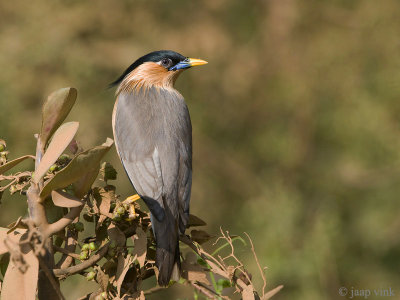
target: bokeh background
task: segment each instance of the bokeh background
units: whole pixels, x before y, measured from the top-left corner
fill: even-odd
[[[338,288],[372,289],[390,288],[400,295],[400,219],[399,215],[400,175],[400,2],[396,0],[377,1],[345,0],[322,1],[270,0],[137,1],[16,0],[0,2],[0,137],[6,140],[12,157],[34,152],[34,134],[40,129],[40,104],[50,92],[61,87],[72,86],[78,88],[78,99],[69,119],[81,122],[78,138],[84,149],[98,144],[112,136],[111,115],[114,102],[114,91],[105,88],[136,58],[153,50],[172,49],[188,56],[209,60],[209,65],[184,72],[175,85],[186,98],[192,116],[194,147],[194,176],[191,211],[208,222],[207,231],[217,234],[220,226],[234,234],[248,233],[253,238],[261,263],[269,268],[266,272],[269,289],[283,283],[286,287],[273,299],[339,299]],[[26,212],[24,198],[5,194],[0,209],[0,226],[4,226]],[[68,299],[76,299],[95,286],[90,283],[77,283],[73,278],[62,285]],[[132,191],[114,150],[106,157],[119,171],[118,192],[125,197]],[[176,288],[152,298],[192,298],[187,290]],[[248,249],[238,250],[256,277],[256,267]]]

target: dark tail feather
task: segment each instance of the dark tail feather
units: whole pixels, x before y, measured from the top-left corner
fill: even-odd
[[[180,262],[179,241],[178,228],[174,217],[167,213],[163,221],[159,222],[156,218],[153,218],[153,229],[156,239],[156,265],[159,271],[158,280],[158,284],[161,286],[167,286],[171,278],[174,280],[178,281],[180,277]]]
[[[179,245],[177,244],[175,248],[175,254],[165,250],[157,247],[156,254],[156,264],[159,271],[158,280],[158,284],[161,286],[167,286],[171,279],[177,281],[179,280],[180,276],[180,269],[181,271],[179,252]]]

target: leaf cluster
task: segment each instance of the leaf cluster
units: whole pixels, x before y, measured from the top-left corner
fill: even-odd
[[[117,179],[117,173],[111,163],[101,161],[114,143],[109,138],[101,145],[85,150],[80,148],[74,138],[79,126],[78,122],[63,123],[76,101],[77,93],[74,88],[63,88],[51,94],[43,105],[41,131],[37,136],[37,146],[35,155],[26,155],[10,161],[5,140],[0,140],[0,197],[6,189],[12,194],[19,192],[27,197],[29,216],[17,220],[5,228],[0,228],[0,287],[2,299],[64,299],[60,289],[61,282],[71,275],[79,274],[87,280],[98,282],[98,289],[80,299],[145,299],[145,295],[158,292],[163,288],[156,286],[147,290],[143,290],[143,282],[158,276],[155,264],[155,240],[151,226],[150,214],[139,205],[139,196],[122,199],[117,193],[117,187],[108,182]],[[192,287],[196,298],[201,297],[209,299],[230,299],[236,293],[246,300],[255,299],[268,299],[280,290],[281,286],[265,293],[266,283],[264,272],[259,263],[251,240],[248,236],[252,251],[259,267],[259,272],[264,284],[261,290],[257,293],[250,274],[236,255],[234,242],[238,240],[246,244],[240,237],[233,237],[221,229],[221,236],[217,238],[211,248],[217,248],[211,253],[201,245],[214,238],[203,230],[192,229],[207,224],[199,218],[191,214],[188,227],[188,234],[180,237],[182,253],[182,277],[177,283],[171,281],[170,285],[180,284]],[[35,169],[8,174],[13,168],[29,158],[35,161]],[[223,257],[219,253],[229,248],[229,254]],[[62,254],[56,262],[56,253]]]

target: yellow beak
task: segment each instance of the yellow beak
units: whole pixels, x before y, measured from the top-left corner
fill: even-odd
[[[174,66],[169,69],[171,71],[175,71],[189,68],[195,66],[203,65],[208,63],[209,62],[200,59],[190,58],[186,58],[186,59],[180,62]]]
[[[189,58],[189,61],[190,67],[203,65],[209,63],[206,61],[201,59]]]

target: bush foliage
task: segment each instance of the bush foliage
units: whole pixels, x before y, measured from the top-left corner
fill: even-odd
[[[43,105],[41,133],[35,136],[37,140],[36,156],[27,155],[10,161],[5,140],[0,140],[0,197],[7,189],[11,194],[18,193],[27,196],[28,216],[17,220],[5,228],[0,228],[1,297],[5,299],[64,299],[59,284],[70,275],[81,274],[83,280],[97,281],[98,289],[80,299],[144,299],[146,294],[155,293],[162,289],[154,283],[150,289],[143,290],[143,282],[157,276],[155,264],[155,243],[149,213],[142,209],[137,201],[139,196],[129,197],[123,201],[117,194],[116,187],[109,182],[117,179],[117,173],[110,163],[101,162],[114,143],[109,137],[102,145],[86,150],[81,149],[74,138],[79,126],[78,122],[63,123],[76,100],[77,92],[74,88],[65,88],[52,93]],[[246,300],[255,299],[269,299],[280,290],[282,285],[266,293],[265,275],[256,255],[252,241],[246,233],[248,245],[254,256],[263,285],[257,292],[252,276],[236,255],[236,240],[247,246],[247,242],[222,230],[209,251],[201,245],[214,237],[206,232],[195,228],[206,225],[200,218],[191,215],[188,227],[188,234],[180,237],[182,253],[182,276],[179,282],[173,282],[169,285],[180,284],[191,286],[196,300],[201,295],[208,299],[231,299],[236,294]],[[35,169],[12,173],[12,169],[25,160],[35,160]],[[227,256],[222,256],[222,249],[229,250]],[[99,176],[101,185],[93,184]]]

